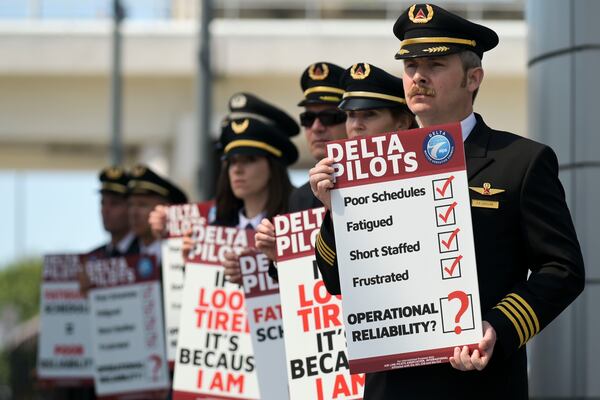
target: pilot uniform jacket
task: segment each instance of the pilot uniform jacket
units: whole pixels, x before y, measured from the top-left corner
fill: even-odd
[[[485,182],[505,192],[487,195],[469,189],[482,315],[496,330],[497,339],[490,362],[483,371],[457,371],[448,363],[367,374],[364,399],[461,399],[475,396],[498,399],[528,399],[527,363],[525,343],[546,326],[576,298],[584,287],[584,269],[582,255],[566,202],[564,190],[558,178],[558,161],[553,151],[547,146],[511,133],[494,130],[488,127],[477,113],[477,123],[465,142],[467,171],[470,187],[483,188]],[[339,277],[331,217],[328,211],[316,241],[316,259],[327,288],[333,294],[340,293]],[[498,201],[498,209],[476,207],[476,200]]]
[[[307,209],[323,207],[323,206],[319,199],[315,197],[310,186],[309,181],[303,185],[295,189],[290,196],[289,201],[289,212],[293,212],[302,211]]]
[[[88,257],[95,258],[104,258],[124,256],[139,254],[140,250],[139,242],[137,238],[134,238],[129,245],[124,253],[120,251],[114,246],[108,243],[97,248],[93,250],[88,253]]]

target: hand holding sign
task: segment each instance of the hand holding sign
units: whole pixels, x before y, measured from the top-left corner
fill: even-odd
[[[261,222],[256,229],[255,238],[255,244],[257,249],[267,256],[269,260],[274,261],[276,256],[275,255],[276,246],[275,229],[274,225],[267,218],[263,218]]]
[[[250,249],[244,249],[239,256],[235,252],[229,251],[224,253],[224,258],[223,265],[225,268],[225,276],[228,281],[235,284],[242,284],[242,274],[240,266],[240,256],[245,256],[254,252]]]
[[[331,158],[324,158],[317,163],[313,168],[309,170],[309,181],[313,193],[323,204],[327,210],[331,209],[331,196],[330,191],[334,186],[334,177],[333,175],[335,171],[333,167],[334,160]]]
[[[469,355],[469,347],[464,345],[462,349],[457,346],[454,350],[454,356],[449,358],[450,364],[456,369],[464,371],[474,370],[475,369],[481,371],[487,366],[492,356],[496,340],[496,333],[494,329],[487,321],[483,321],[482,325],[484,335],[478,346],[478,349],[475,349],[471,355]]]

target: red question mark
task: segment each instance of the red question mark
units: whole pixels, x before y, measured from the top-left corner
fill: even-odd
[[[459,323],[460,319],[467,309],[469,304],[468,295],[462,291],[453,291],[448,296],[448,300],[450,301],[454,299],[459,299],[461,303],[461,307],[455,317],[455,323]],[[453,331],[457,334],[460,334],[462,332],[462,328],[460,326],[456,326]]]
[[[155,381],[158,379],[158,372],[160,369],[162,360],[160,356],[155,354],[153,354],[148,357],[151,359],[154,364],[152,372],[152,380]]]

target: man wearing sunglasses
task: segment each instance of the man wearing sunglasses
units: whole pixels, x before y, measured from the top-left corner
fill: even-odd
[[[342,99],[344,91],[339,82],[344,69],[334,64],[325,62],[317,62],[306,68],[301,77],[300,82],[304,97],[297,105],[305,108],[300,115],[300,123],[304,128],[309,150],[317,162],[326,156],[326,142],[346,138],[345,120],[346,116],[344,112],[338,109],[338,105]],[[322,206],[321,202],[313,195],[308,182],[293,192],[289,200],[289,207],[291,212]]]

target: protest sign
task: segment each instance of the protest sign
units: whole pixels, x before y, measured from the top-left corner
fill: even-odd
[[[240,263],[247,311],[259,383],[261,400],[283,400],[288,398],[288,391],[286,370],[285,351],[283,336],[282,317],[278,283],[268,275],[270,261],[263,253],[253,253],[240,257]]]
[[[40,381],[44,384],[60,386],[80,386],[93,384],[93,355],[90,326],[90,318],[88,301],[85,294],[81,293],[79,285],[79,277],[83,270],[80,255],[45,255],[44,260],[42,286],[41,284],[40,331],[38,349],[37,374]]]
[[[468,345],[473,348],[481,340],[482,332],[476,265],[463,144],[459,123],[382,135],[355,138],[328,144],[328,155],[334,159],[335,188],[331,191],[332,215],[336,241],[336,255],[339,268],[350,365],[353,372],[367,372],[446,362],[456,346]]]
[[[220,226],[200,226],[196,233],[197,244],[186,265],[175,367],[173,390],[173,400],[208,399],[259,399],[259,389],[243,291],[240,286],[226,281],[224,276],[223,257],[226,252],[234,251],[239,254],[242,250],[253,246],[253,231]]]
[[[89,293],[92,335],[94,348],[96,394],[100,397],[115,399],[141,399],[164,398],[169,386],[168,365],[167,365],[162,314],[161,291],[159,278],[160,272],[153,257],[137,255],[87,261],[85,265],[86,272],[92,285]]]
[[[350,374],[346,350],[346,343],[342,317],[340,296],[333,296],[328,293],[318,271],[314,254],[314,243],[323,219],[324,208],[317,208],[275,217],[274,221],[276,237],[277,262],[283,318],[288,380],[291,400],[361,399],[364,385],[364,374]]]
[[[167,355],[170,367],[173,367],[176,351],[180,308],[181,310],[181,299],[184,281],[184,261],[182,253],[183,236],[190,230],[194,236],[194,229],[207,224],[208,214],[214,202],[210,202],[173,205],[167,207],[167,238],[163,240],[161,253],[162,263],[163,292],[165,315],[165,334],[167,346]]]

